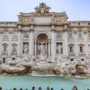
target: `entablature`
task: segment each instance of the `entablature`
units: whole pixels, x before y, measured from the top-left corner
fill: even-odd
[[[3,27],[3,28],[12,27],[12,28],[17,27],[17,22],[0,22],[0,28]]]
[[[73,28],[75,27],[80,28],[90,28],[90,21],[67,21],[70,23],[70,27],[74,27]]]

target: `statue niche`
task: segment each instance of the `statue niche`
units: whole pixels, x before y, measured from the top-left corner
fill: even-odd
[[[56,55],[57,59],[57,63],[60,64],[61,60],[62,48],[62,43],[57,43],[57,51],[56,49],[57,53],[56,52],[57,56]]]
[[[28,54],[28,43],[23,43],[23,54],[26,55]]]
[[[58,55],[62,54],[62,43],[57,43],[57,55]]]
[[[47,56],[45,52],[45,49],[43,44],[41,44],[39,48],[40,52],[39,58],[41,59],[39,60],[45,60],[46,56]]]
[[[37,54],[40,60],[45,60],[48,54],[47,55],[48,51],[48,38],[46,34],[42,33],[43,34],[39,34],[37,37],[37,42],[36,47],[37,45],[36,51],[37,49]]]

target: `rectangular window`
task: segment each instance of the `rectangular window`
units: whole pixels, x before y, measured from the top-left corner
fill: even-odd
[[[16,52],[16,47],[17,46],[13,45],[12,50],[12,52]]]
[[[61,54],[63,54],[63,48],[61,48]]]
[[[90,37],[90,30],[88,33],[88,37]]]
[[[82,37],[82,33],[83,32],[79,31],[79,37]]]
[[[72,37],[72,31],[67,32],[69,33],[69,37]]]
[[[88,48],[89,54],[90,52],[90,46],[89,44]]]
[[[7,62],[6,61],[6,58],[3,58],[3,63]]]
[[[8,37],[8,32],[6,30],[4,33],[5,38],[7,35]]]
[[[7,45],[3,46],[3,52],[7,52],[7,46],[5,46]]]
[[[17,36],[17,32],[13,32],[13,35],[14,37]]]
[[[80,52],[83,52],[83,48],[84,47],[80,46]]]
[[[77,24],[80,25],[80,23]]]
[[[87,24],[90,25],[90,23]]]
[[[72,52],[73,52],[73,46],[69,46],[69,51]]]

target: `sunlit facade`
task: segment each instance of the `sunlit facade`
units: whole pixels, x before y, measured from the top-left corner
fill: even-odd
[[[90,21],[69,21],[67,20],[68,18],[66,13],[65,12],[57,13],[53,12],[49,12],[50,7],[46,6],[45,3],[41,3],[40,6],[39,6],[35,8],[35,12],[27,13],[23,13],[21,12],[19,16],[18,14],[18,22],[0,22],[0,59],[1,63],[5,63],[8,60],[14,60],[18,57],[19,58],[27,57],[30,60],[34,60],[30,58],[35,58],[39,56],[41,52],[46,55],[46,58],[51,57],[49,58],[53,58],[55,61],[58,55],[62,58],[63,57],[69,58],[68,59],[72,62],[79,59],[80,60],[85,63],[89,66],[90,62]]]

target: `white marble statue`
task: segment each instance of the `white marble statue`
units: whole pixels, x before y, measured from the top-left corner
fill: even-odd
[[[45,53],[44,46],[42,45],[39,46],[40,51],[40,55],[45,55]]]
[[[46,56],[44,46],[42,45],[41,44],[39,48],[40,50],[40,55],[39,56],[40,60],[45,60]]]
[[[24,46],[24,54],[27,54],[27,49],[28,51],[27,45],[26,43]]]
[[[61,53],[61,46],[59,44],[58,48],[57,52],[58,50],[57,57],[57,64],[60,65],[61,61],[61,55],[60,57]]]

